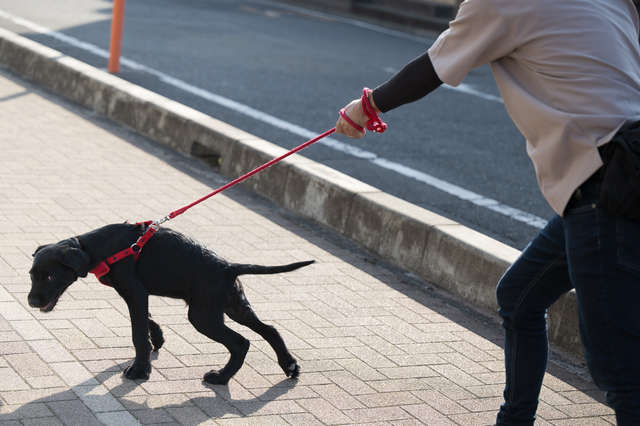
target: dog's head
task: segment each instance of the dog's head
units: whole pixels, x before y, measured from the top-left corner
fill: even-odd
[[[88,254],[82,250],[77,239],[67,239],[54,244],[44,245],[37,248],[33,255],[33,264],[30,273],[32,285],[28,298],[28,302],[31,307],[36,307],[45,312],[51,311],[55,306],[59,298],[68,287],[80,277],[86,277],[89,270],[90,259]]]

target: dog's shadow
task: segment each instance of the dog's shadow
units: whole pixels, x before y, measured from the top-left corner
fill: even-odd
[[[256,397],[244,390],[235,393],[233,380],[229,385],[211,385],[203,383],[202,391],[182,392],[178,390],[172,393],[151,395],[137,391],[144,381],[132,381],[122,377],[122,372],[132,361],[127,361],[96,373],[93,378],[59,392],[35,400],[22,403],[18,408],[11,410],[11,406],[0,407],[0,423],[40,418],[52,415],[53,410],[46,408],[44,403],[67,402],[80,399],[99,418],[101,412],[116,411],[127,411],[142,423],[148,423],[151,416],[155,419],[151,423],[164,422],[179,422],[180,424],[195,425],[212,418],[233,417],[241,417],[251,415],[294,388],[298,381],[290,379],[283,379]],[[92,416],[87,409],[84,416]],[[199,395],[190,397],[184,394],[195,394]],[[206,395],[207,389],[212,395]],[[231,395],[240,393],[240,396]],[[118,381],[114,387],[114,381]]]

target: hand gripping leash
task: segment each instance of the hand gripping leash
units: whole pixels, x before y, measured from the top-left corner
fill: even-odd
[[[366,124],[366,128],[371,131],[374,131],[378,133],[383,133],[387,128],[387,124],[381,120],[375,111],[369,100],[369,96],[372,91],[366,87],[363,90],[363,94],[361,100],[362,107],[365,114],[369,118]],[[350,119],[346,113],[343,107],[339,112],[340,116],[348,123],[357,130],[364,133],[365,129]]]
[[[296,147],[284,154],[268,162],[216,189],[205,196],[183,207],[172,212],[159,220],[153,221],[140,222],[137,224],[147,226],[147,230],[129,247],[110,256],[100,263],[89,272],[95,274],[99,281],[106,285],[110,285],[102,278],[110,272],[109,266],[129,256],[133,256],[137,260],[143,247],[158,230],[161,224],[170,220],[182,214],[192,207],[229,188],[243,181],[276,163],[318,141],[330,135],[336,131],[335,127]],[[388,126],[377,115],[369,102],[368,97],[371,90],[364,87],[362,100],[363,110],[368,117],[367,128],[370,130],[381,133],[385,131]],[[364,129],[349,119],[343,108],[339,114],[351,125],[355,128],[364,131]]]

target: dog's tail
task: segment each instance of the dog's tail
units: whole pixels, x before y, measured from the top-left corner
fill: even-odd
[[[316,261],[312,260],[308,261],[294,263],[285,265],[273,266],[267,266],[247,264],[231,264],[231,269],[234,270],[237,275],[258,274],[273,274],[285,272],[289,272],[311,264]]]

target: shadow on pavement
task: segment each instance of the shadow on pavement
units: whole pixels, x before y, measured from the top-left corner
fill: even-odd
[[[198,396],[186,397],[179,401],[162,402],[163,394],[148,395],[144,393],[136,392],[137,388],[153,381],[131,381],[121,376],[122,372],[131,362],[127,361],[96,373],[94,378],[85,381],[69,388],[23,404],[13,411],[4,410],[0,415],[0,423],[8,422],[19,419],[41,418],[47,410],[42,407],[42,403],[47,403],[59,418],[67,424],[89,425],[102,423],[91,411],[77,401],[80,400],[98,414],[125,410],[136,416],[141,423],[176,422],[163,409],[168,408],[180,417],[180,412],[198,407],[210,418],[239,417],[257,412],[270,402],[284,395],[296,385],[296,380],[285,379],[269,388],[261,394],[252,398],[238,398],[233,396],[233,379],[229,386],[217,385],[204,385]],[[198,424],[204,420],[191,413],[191,418],[178,418],[181,424]],[[150,404],[147,398],[158,399]],[[187,392],[191,396],[197,392]],[[206,388],[211,390],[207,396]]]

